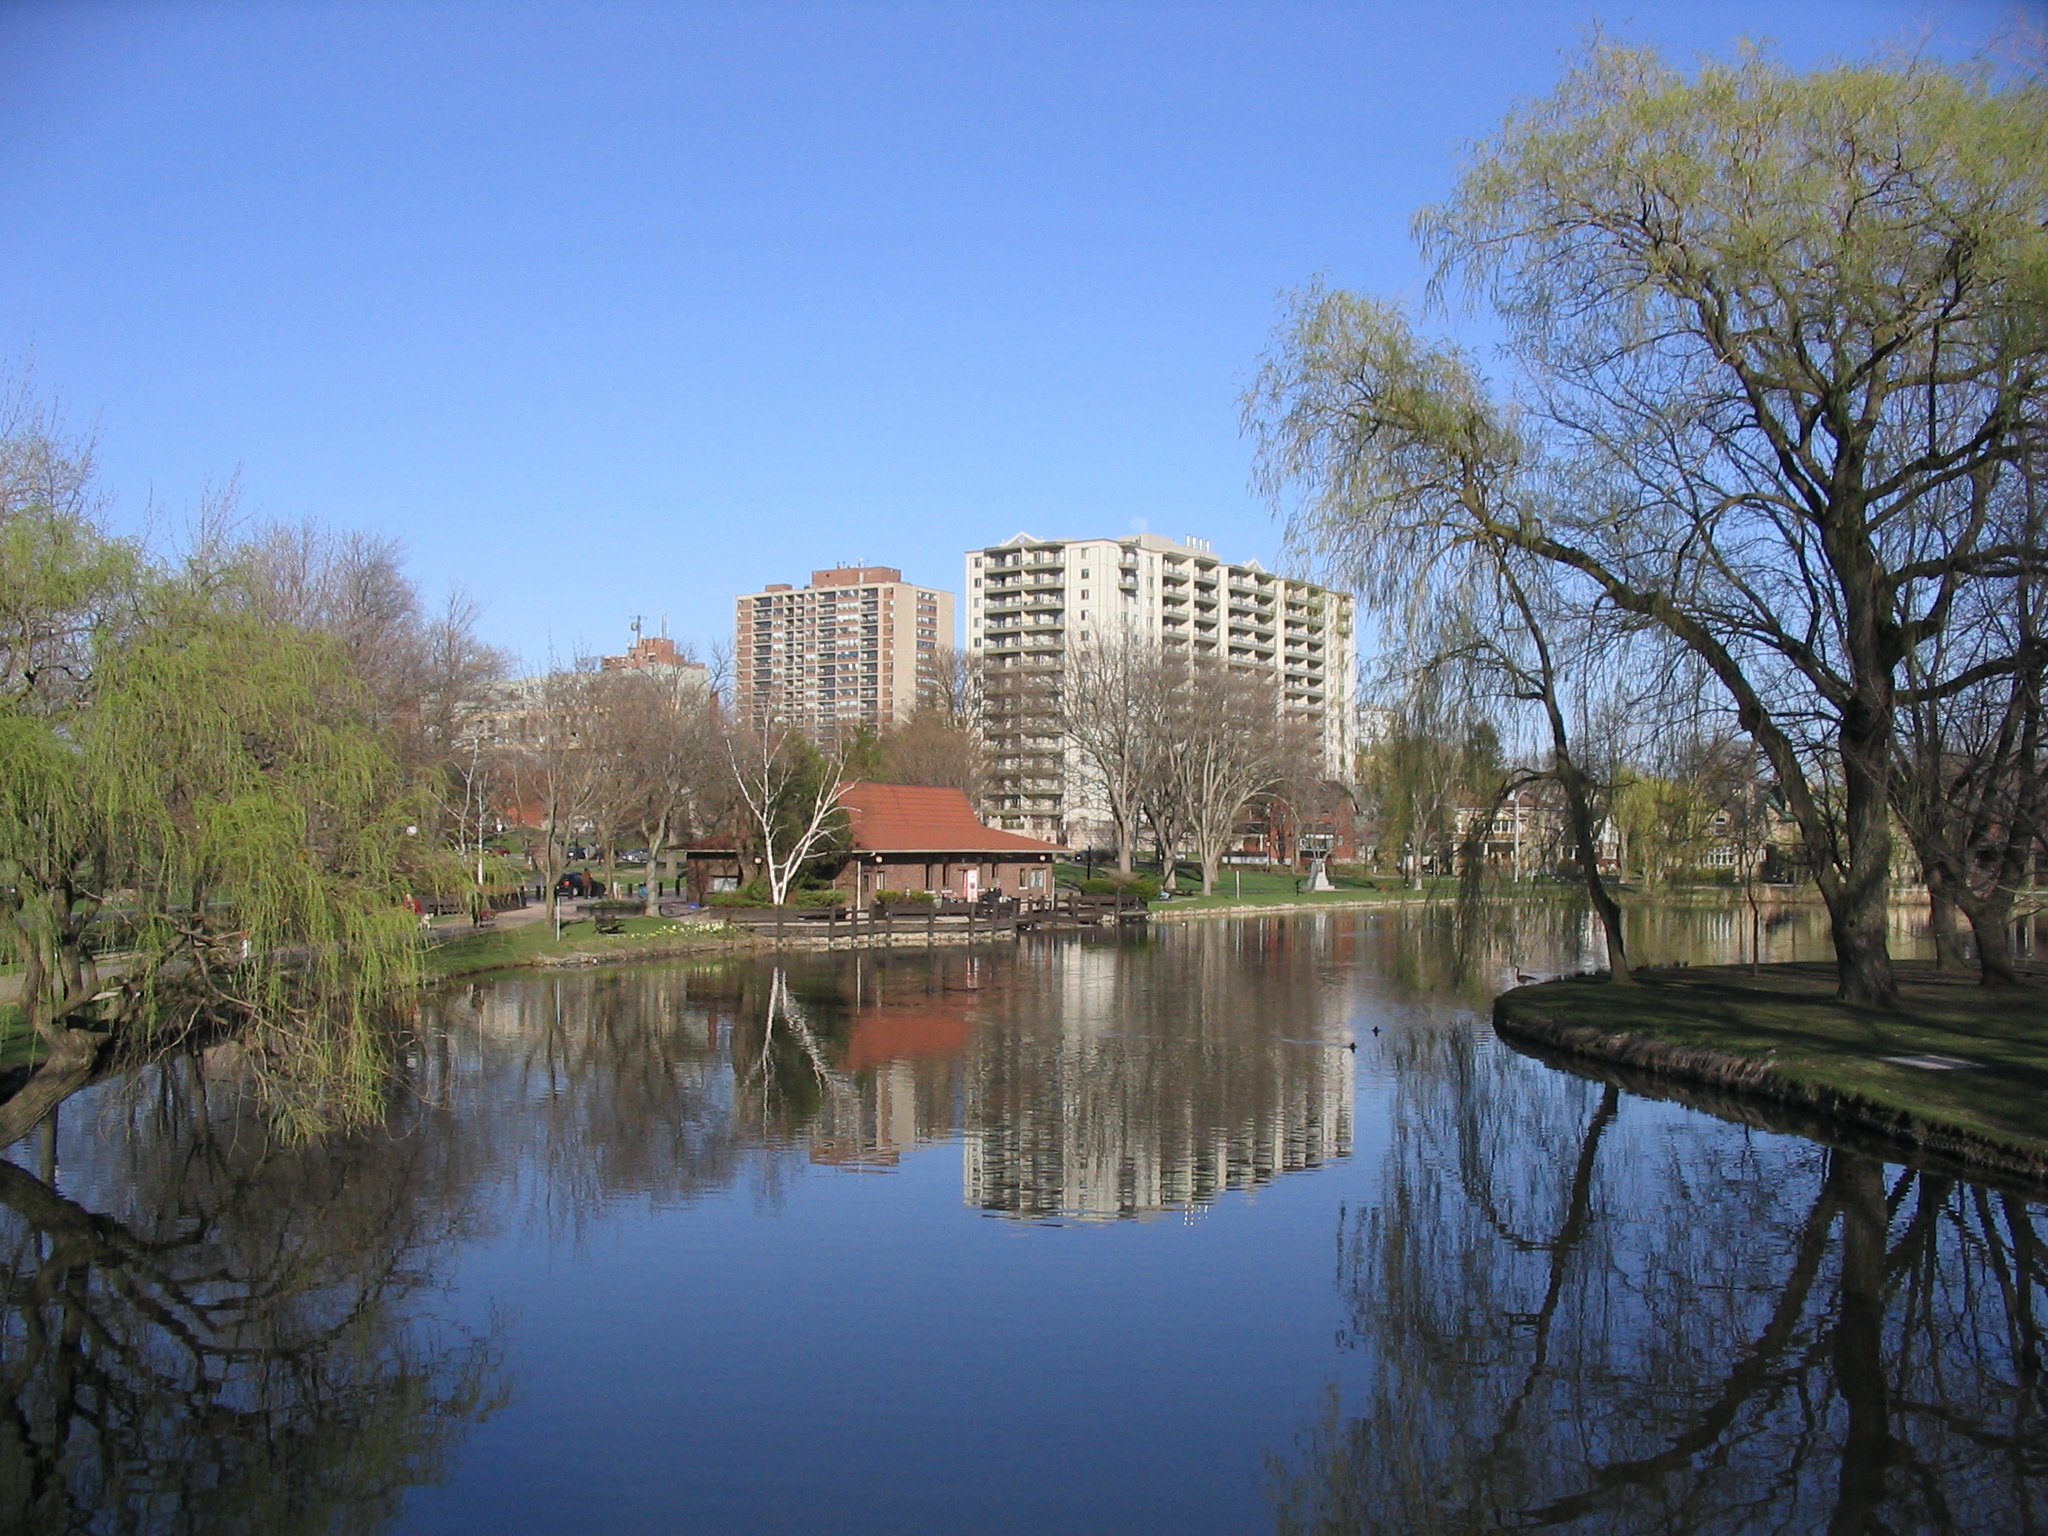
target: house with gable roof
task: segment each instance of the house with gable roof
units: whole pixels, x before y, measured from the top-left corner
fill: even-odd
[[[1068,851],[1060,845],[986,826],[976,815],[961,789],[861,781],[846,786],[839,801],[850,822],[851,851],[836,883],[856,905],[866,906],[880,890],[926,891],[967,901],[992,892],[1031,901],[1051,898],[1054,861]]]

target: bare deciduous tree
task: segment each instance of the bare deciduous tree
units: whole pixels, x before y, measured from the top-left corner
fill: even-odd
[[[570,839],[589,822],[605,790],[605,764],[599,754],[585,749],[587,743],[601,727],[602,705],[595,679],[600,675],[587,670],[556,670],[525,682],[526,694],[518,703],[526,728],[526,738],[507,752],[507,771],[517,803],[538,814],[542,832],[541,872],[545,881],[547,921],[554,922],[557,911],[557,888],[564,872]]]
[[[1070,649],[1063,721],[1080,782],[1070,787],[1092,799],[1107,815],[1116,839],[1119,872],[1130,875],[1149,785],[1158,775],[1162,732],[1169,726],[1165,712],[1171,690],[1168,674],[1157,647],[1138,636],[1113,629],[1075,643]]]
[[[2012,600],[1980,607],[1906,659],[1910,687],[1902,704],[1894,796],[1896,808],[1926,874],[1939,961],[1952,965],[1956,957],[1955,913],[1960,910],[1972,928],[1983,981],[2008,986],[2018,980],[2011,940],[2012,922],[2027,891],[2048,823],[2048,719],[2044,719],[2044,689],[2048,689],[2048,636],[2043,636],[2042,609],[2048,598],[2048,566],[2015,564]],[[2016,546],[2040,547],[2044,516],[2037,465],[2003,490],[2000,511]],[[1932,679],[1980,671],[1987,660],[2017,658],[2010,672],[1992,672],[1958,691],[1928,685]]]
[[[732,782],[742,804],[772,904],[783,905],[807,862],[830,845],[843,818],[839,803],[846,788],[841,757],[814,748],[792,727],[772,721],[759,730],[742,725],[727,737],[725,749]]]
[[[1161,717],[1164,728],[1159,738],[1162,777],[1171,788],[1171,798],[1183,811],[1188,836],[1201,867],[1204,894],[1213,893],[1223,856],[1235,838],[1238,820],[1248,800],[1283,783],[1309,754],[1303,727],[1281,715],[1272,678],[1263,669],[1243,668],[1220,662],[1197,663],[1174,667]]]
[[[731,782],[724,759],[725,725],[715,693],[695,674],[680,669],[664,673],[621,673],[621,708],[614,713],[625,749],[624,822],[645,842],[650,872],[674,843],[719,821]],[[658,914],[658,887],[650,877],[645,910],[650,917]]]

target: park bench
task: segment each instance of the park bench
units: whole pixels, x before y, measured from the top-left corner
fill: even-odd
[[[623,931],[623,924],[627,918],[641,915],[644,910],[644,904],[637,901],[606,901],[586,902],[582,914],[591,917],[599,934],[617,934]]]

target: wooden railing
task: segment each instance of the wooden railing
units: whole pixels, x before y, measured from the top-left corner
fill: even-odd
[[[931,942],[1041,930],[1143,922],[1150,914],[1144,902],[1132,896],[1099,896],[1065,892],[1047,898],[1005,898],[968,903],[960,900],[894,904],[870,909],[791,907],[712,907],[705,913],[740,928],[786,940],[858,941],[922,937]]]

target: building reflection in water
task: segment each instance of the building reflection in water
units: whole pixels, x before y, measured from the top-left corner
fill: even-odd
[[[1350,1154],[1354,1067],[1341,1000],[1321,975],[1323,941],[1300,926],[1259,931],[1212,926],[1162,945],[1059,942],[987,952],[815,957],[693,974],[678,968],[501,982],[441,1012],[439,1032],[451,1041],[490,1042],[497,1065],[473,1064],[448,1091],[523,1103],[532,1114],[491,1118],[539,1142],[503,1159],[551,1170],[548,1201],[585,1214],[624,1191],[677,1197],[753,1170],[772,1184],[792,1157],[849,1169],[887,1170],[921,1145],[959,1138],[967,1204],[1020,1217],[1116,1218],[1182,1209]]]
[[[235,1087],[230,1055],[173,1059],[67,1104],[58,1176],[24,1143],[0,1178],[0,1529],[371,1530],[449,1469],[468,1430],[511,1392],[494,1323],[449,1315],[444,1282],[464,1249],[521,1235],[570,1244],[627,1207],[670,1207],[748,1189],[771,1204],[809,1166],[886,1171],[935,1143],[959,1143],[966,1206],[1021,1219],[1113,1219],[1181,1210],[1352,1154],[1355,1016],[1391,1026],[1368,1040],[1376,1169],[1338,1231],[1341,1382],[1273,1457],[1272,1508],[1281,1532],[1466,1531],[1535,1524],[1586,1532],[2047,1529],[2048,1239],[2039,1202],[1741,1123],[1737,1106],[1699,1116],[1517,1056],[1472,1023],[1492,974],[1571,964],[1583,915],[1563,904],[1488,920],[1457,943],[1441,913],[1199,925],[1142,939],[505,977],[454,990],[420,1013],[388,1125],[306,1148],[276,1146]],[[1674,947],[1714,940],[1682,915],[1666,923]]]
[[[1275,1466],[1276,1525],[1282,1533],[1470,1531],[1536,1527],[1582,1532],[1969,1532],[2041,1529],[2048,1519],[2047,1249],[2039,1201],[1756,1128],[1770,1120],[1749,1104],[1704,1104],[1748,1125],[1680,1114],[1615,1086],[1548,1070],[1468,1031],[1444,1031],[1397,1041],[1393,1133],[1376,1199],[1341,1222],[1339,1287],[1365,1384],[1331,1396]]]
[[[969,1204],[1017,1216],[1104,1219],[1192,1209],[1231,1189],[1243,1189],[1350,1154],[1355,1056],[1336,1009],[1305,967],[1282,964],[1258,971],[1259,985],[1249,985],[1241,949],[1258,935],[1216,925],[1182,936],[1166,950],[1104,943],[1027,948],[1015,961],[1014,984],[993,989],[967,1059],[964,1093],[964,1193]],[[1299,933],[1274,938],[1280,944],[1303,941]]]

